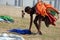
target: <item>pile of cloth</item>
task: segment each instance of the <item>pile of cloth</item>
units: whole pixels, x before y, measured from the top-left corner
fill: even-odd
[[[0,16],[0,22],[14,22],[14,19],[12,17],[8,16]]]
[[[55,23],[57,19],[56,17],[57,17],[56,14],[59,14],[59,12],[51,5],[50,4],[42,3],[42,2],[38,2],[36,6],[36,13],[42,16],[46,19],[44,21],[46,25],[46,26],[49,26],[51,24],[55,26],[56,24]],[[55,17],[56,16],[56,17]]]

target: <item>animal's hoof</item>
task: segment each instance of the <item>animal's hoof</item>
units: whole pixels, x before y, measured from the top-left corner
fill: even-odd
[[[39,35],[42,35],[42,32],[40,30]]]

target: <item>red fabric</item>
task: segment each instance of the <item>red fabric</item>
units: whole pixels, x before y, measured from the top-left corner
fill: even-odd
[[[55,25],[54,21],[55,22],[56,22],[56,18],[52,15],[49,13],[47,13],[50,21],[52,25],[56,26]],[[47,10],[47,8],[53,8],[52,5],[48,4],[44,4]]]
[[[54,17],[49,13],[48,14],[49,16],[48,17],[50,21],[51,24],[55,26],[55,23],[53,22],[56,22],[56,18]]]

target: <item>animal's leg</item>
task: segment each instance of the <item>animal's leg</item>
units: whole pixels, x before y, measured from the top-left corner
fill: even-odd
[[[41,31],[40,30],[40,22],[41,22],[39,18],[39,16],[36,16],[34,20],[34,23],[40,35],[41,34],[42,35]],[[39,23],[36,22],[39,20]]]

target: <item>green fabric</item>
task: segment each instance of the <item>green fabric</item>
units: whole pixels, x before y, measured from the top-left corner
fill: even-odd
[[[13,18],[9,16],[0,16],[0,18],[1,18],[7,21],[14,22]]]
[[[58,19],[59,18],[58,13],[55,12],[57,11],[51,10],[50,9],[51,14],[56,18]]]
[[[54,16],[57,14],[54,10],[50,10],[51,14]]]

